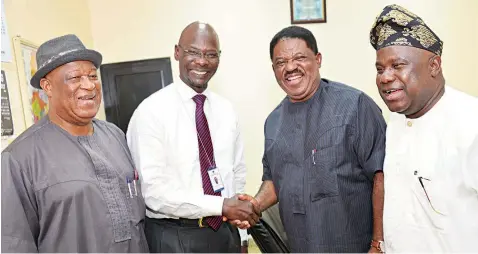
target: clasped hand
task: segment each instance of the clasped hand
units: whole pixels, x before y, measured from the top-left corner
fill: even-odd
[[[250,227],[255,225],[259,220],[261,216],[261,211],[259,203],[252,196],[245,194],[238,194],[231,198],[225,198],[223,206],[223,220],[228,221],[233,225],[242,229],[246,229]]]

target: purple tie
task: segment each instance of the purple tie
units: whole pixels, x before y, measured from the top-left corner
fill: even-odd
[[[194,95],[193,100],[196,104],[196,126],[197,132],[199,153],[201,172],[204,194],[208,195],[221,196],[220,192],[215,193],[209,178],[208,171],[211,167],[215,167],[214,152],[207,119],[204,113],[203,108],[206,97],[205,95],[199,94],[195,96]],[[206,217],[205,219],[208,225],[216,231],[217,231],[222,223],[222,216],[217,216],[213,217]]]

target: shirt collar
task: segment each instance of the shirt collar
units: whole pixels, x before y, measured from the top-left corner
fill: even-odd
[[[177,87],[179,94],[183,102],[184,101],[192,100],[192,98],[198,94],[198,93],[191,88],[187,85],[180,79],[179,79]],[[206,89],[202,94],[206,96],[207,100],[209,99],[210,92]]]

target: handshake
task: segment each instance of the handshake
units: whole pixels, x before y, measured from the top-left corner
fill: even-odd
[[[228,221],[233,225],[241,229],[247,229],[253,226],[258,223],[261,216],[261,209],[258,201],[251,196],[246,194],[238,194],[233,197],[225,199],[223,204],[222,213],[223,217],[223,221]]]

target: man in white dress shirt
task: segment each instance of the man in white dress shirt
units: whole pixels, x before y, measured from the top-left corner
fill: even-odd
[[[239,246],[247,242],[247,232],[241,231],[241,243],[238,229],[223,221],[222,216],[232,219],[242,218],[254,224],[259,218],[259,212],[250,202],[238,200],[235,195],[244,192],[246,169],[243,156],[243,146],[236,116],[231,104],[225,99],[207,90],[208,82],[218,69],[220,53],[218,36],[210,25],[194,21],[183,30],[179,42],[175,47],[175,58],[179,63],[180,79],[150,96],[141,103],[132,116],[127,133],[127,140],[142,183],[142,190],[147,208],[146,215],[145,232],[151,252],[207,252],[211,253],[238,252],[248,250]]]
[[[384,165],[385,179],[384,230],[385,252],[478,252],[478,99],[456,90],[446,85],[441,66],[442,41],[438,37],[419,17],[400,6],[391,5],[385,7],[377,19],[370,33],[371,43],[376,50],[377,85],[382,98],[392,112],[388,124],[386,136],[386,153]]]

